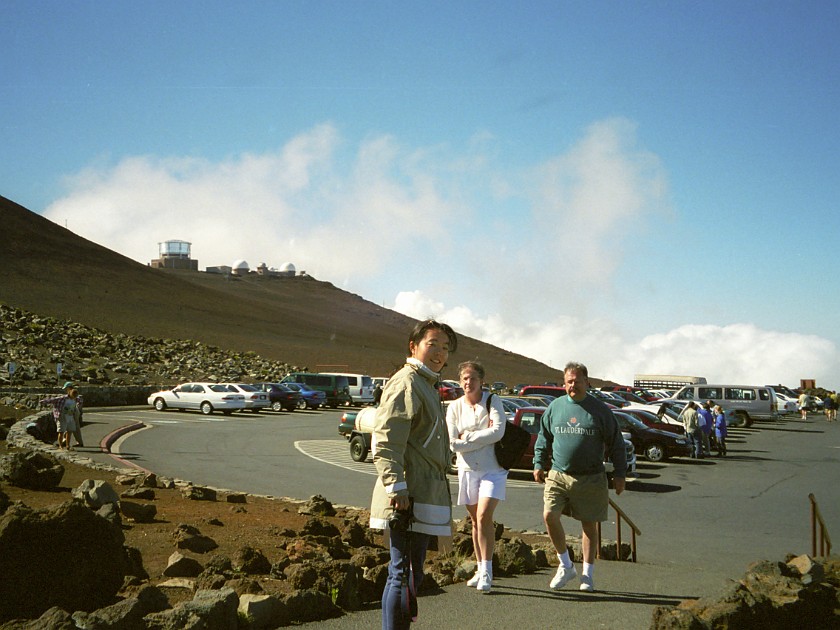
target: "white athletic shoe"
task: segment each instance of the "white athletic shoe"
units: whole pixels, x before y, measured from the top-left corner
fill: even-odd
[[[492,580],[488,573],[482,573],[478,581],[477,586],[477,590],[480,592],[489,592],[491,588],[491,584]]]
[[[574,566],[566,568],[561,564],[558,568],[556,573],[549,585],[552,590],[561,590],[570,580],[574,579],[578,575]]]
[[[473,577],[468,580],[467,582],[467,586],[470,587],[477,587],[481,577],[481,574],[478,572],[476,572]]]
[[[594,584],[592,578],[583,574],[580,579],[580,585],[579,590],[582,591],[590,592],[594,591]]]

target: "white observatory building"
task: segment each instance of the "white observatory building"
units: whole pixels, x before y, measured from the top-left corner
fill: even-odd
[[[173,269],[198,270],[198,261],[191,258],[191,243],[183,240],[169,240],[158,244],[159,246],[159,258],[151,261],[149,263],[152,268],[166,268]]]

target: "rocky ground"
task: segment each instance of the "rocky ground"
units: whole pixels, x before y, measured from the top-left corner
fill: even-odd
[[[253,352],[235,352],[189,340],[177,340],[111,333],[67,320],[41,316],[24,310],[0,304],[0,355],[6,362],[0,373],[0,385],[53,387],[69,379],[85,385],[171,385],[187,380],[228,381],[247,381],[278,380],[289,372],[306,368],[263,358]],[[10,376],[7,362],[15,363],[15,371]],[[56,371],[60,363],[62,368],[61,376]]]
[[[366,527],[367,511],[337,507],[332,511],[328,501],[317,498],[299,502],[247,495],[226,496],[219,492],[213,500],[201,500],[201,493],[158,479],[152,488],[143,488],[143,476],[130,476],[115,471],[95,470],[62,460],[64,471],[58,486],[50,490],[35,490],[0,482],[0,499],[4,493],[10,502],[20,502],[33,509],[50,509],[72,500],[72,493],[88,480],[105,481],[127,502],[154,506],[154,517],[147,522],[130,520],[124,508],[121,526],[126,546],[137,550],[148,578],[143,584],[157,587],[164,592],[171,606],[191,600],[197,588],[218,588],[223,584],[235,589],[238,594],[270,594],[280,598],[292,596],[305,588],[318,588],[315,575],[307,576],[323,557],[330,564],[334,559],[316,549],[315,542],[329,526],[340,532],[349,561],[364,565],[365,583],[354,597],[339,607],[345,611],[376,605],[383,584],[387,551],[382,545],[382,537]],[[500,560],[499,574],[529,572],[547,563],[543,549],[549,544],[544,536],[535,535],[526,537],[507,531],[500,524],[498,531],[500,551],[507,547],[507,557]],[[454,549],[451,553],[430,552],[428,570],[433,578],[427,582],[431,588],[463,580],[474,571],[470,536],[456,533]],[[174,580],[169,568],[175,551],[207,567],[229,559],[233,568],[224,580],[198,577],[191,580]],[[212,550],[204,551],[185,548],[178,543],[186,529],[212,540],[216,546]],[[0,458],[19,451],[0,441]],[[0,539],[3,535],[2,517],[4,500],[0,501]],[[330,593],[334,601],[342,596],[333,588]],[[126,597],[132,596],[130,589],[121,594]]]

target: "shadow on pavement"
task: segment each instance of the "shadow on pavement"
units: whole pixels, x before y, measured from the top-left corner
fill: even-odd
[[[689,596],[655,595],[657,594],[611,591],[597,591],[590,593],[583,593],[573,590],[551,591],[547,589],[537,589],[494,584],[493,590],[485,596],[524,596],[532,598],[551,600],[561,600],[577,602],[612,602],[630,604],[675,606],[686,599],[696,599],[697,595]]]

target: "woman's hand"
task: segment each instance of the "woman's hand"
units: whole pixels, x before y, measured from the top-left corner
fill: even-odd
[[[398,511],[405,511],[409,509],[410,505],[410,500],[408,496],[402,495],[398,495],[391,498],[390,503],[391,507]]]

